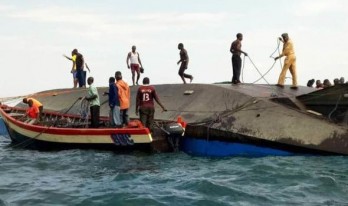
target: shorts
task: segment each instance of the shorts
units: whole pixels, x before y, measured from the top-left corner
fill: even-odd
[[[73,73],[73,78],[74,80],[77,79],[77,74],[76,69],[75,71],[71,71],[72,75]]]
[[[76,76],[78,80],[79,87],[82,87],[86,85],[86,71],[80,70],[82,69],[77,69]]]
[[[186,62],[182,62],[179,69],[184,71],[185,70],[188,68],[188,63]]]
[[[140,71],[140,67],[139,64],[131,64],[130,67],[132,72],[136,71],[139,72]]]

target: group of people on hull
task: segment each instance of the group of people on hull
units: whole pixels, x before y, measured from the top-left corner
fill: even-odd
[[[290,70],[292,77],[292,84],[291,89],[297,89],[296,57],[293,44],[287,33],[283,33],[279,39],[283,44],[282,52],[279,56],[274,58],[275,61],[285,56],[284,64],[281,72],[279,76],[277,86],[283,88],[287,71]],[[237,39],[231,43],[230,51],[232,54],[232,67],[233,73],[232,80],[232,84],[241,84],[240,78],[241,70],[242,63],[241,54],[248,56],[246,52],[241,49],[242,45],[243,36],[240,32],[236,35]],[[72,52],[72,56],[71,58],[65,55],[63,56],[65,57],[73,62],[71,73],[73,74],[74,84],[74,88],[76,88],[78,83],[79,87],[85,87],[86,83],[86,73],[84,70],[84,64],[89,71],[89,69],[87,65],[84,60],[83,55],[78,52],[76,48]],[[139,85],[140,73],[144,73],[144,69],[139,54],[136,50],[136,46],[132,46],[132,51],[127,54],[126,64],[129,70],[130,68],[132,75],[132,81],[133,85]],[[182,80],[185,85],[187,83],[185,79],[189,79],[192,83],[193,76],[184,72],[188,67],[189,59],[187,51],[184,47],[183,43],[179,43],[178,48],[180,51],[180,60],[176,63],[181,65],[180,66],[178,73]]]
[[[291,89],[297,89],[297,83],[296,62],[296,58],[293,43],[289,37],[288,33],[283,33],[279,39],[283,44],[282,52],[279,56],[274,58],[275,61],[285,56],[284,64],[276,85],[277,86],[283,88],[287,71],[290,70],[292,77],[292,84]],[[240,33],[236,34],[237,39],[231,43],[230,51],[232,54],[232,65],[233,71],[232,84],[241,84],[240,78],[241,70],[242,63],[241,54],[248,56],[247,52],[242,51],[242,45],[241,43],[243,39],[243,35]]]
[[[109,77],[109,91],[104,93],[109,96],[110,116],[110,122],[113,127],[121,127],[128,124],[129,120],[128,111],[130,104],[130,90],[128,84],[122,80],[122,75],[120,71],[116,71],[115,77]],[[162,107],[163,111],[167,111],[160,101],[154,87],[149,85],[151,80],[146,76],[143,80],[143,85],[138,88],[136,99],[136,115],[140,115],[141,122],[151,130],[154,117],[154,100]],[[290,70],[292,77],[292,89],[297,89],[296,58],[293,44],[287,33],[283,33],[279,39],[283,44],[283,48],[282,52],[279,56],[274,58],[275,61],[284,56],[285,56],[284,64],[276,86],[283,88],[287,70]],[[63,55],[64,57],[73,62],[71,72],[73,75],[74,88],[78,87],[86,87],[86,73],[84,70],[84,65],[90,71],[81,53],[74,49],[70,57]],[[231,43],[230,51],[232,54],[232,65],[233,71],[232,84],[240,84],[241,64],[242,66],[241,54],[248,56],[246,52],[241,49],[242,45],[243,35],[239,33],[236,35],[237,39]],[[91,123],[91,127],[96,128],[99,126],[100,106],[98,91],[94,84],[94,77],[89,77],[87,81],[89,87],[87,95],[84,99],[88,100],[90,104]],[[136,46],[132,46],[132,51],[127,54],[126,64],[132,73],[132,81],[133,85],[139,85],[140,73],[143,73],[144,69],[139,54],[136,50]],[[180,60],[176,63],[181,65],[178,73],[185,85],[186,79],[193,80],[193,76],[185,73],[185,71],[188,67],[189,59],[187,52],[182,43],[178,43],[178,48],[180,51]],[[39,115],[38,106],[33,106],[32,100],[24,100],[29,104],[29,108],[36,107],[38,108],[32,110]],[[28,110],[28,114],[33,113]],[[42,113],[42,105],[40,102]]]
[[[87,69],[90,73],[90,70],[81,53],[79,53],[77,49],[74,49],[71,54],[71,57],[64,55],[63,56],[73,62],[71,72],[73,75],[73,88],[77,88],[77,86],[82,87],[86,87],[86,71],[84,71],[85,65]],[[141,61],[139,53],[136,50],[136,46],[133,45],[131,51],[127,55],[126,62],[127,68],[131,70],[132,76],[132,81],[133,85],[139,85],[140,74],[144,72],[144,68]],[[187,51],[184,47],[183,43],[179,43],[178,46],[180,58],[177,63],[180,67],[178,73],[182,80],[185,85],[186,83],[186,79],[189,79],[191,84],[193,79],[192,75],[185,73],[188,68],[189,59]]]
[[[332,85],[329,79],[325,79],[322,84],[321,80],[317,80],[313,79],[308,80],[307,85],[307,87],[313,87],[315,82],[316,84],[315,88],[318,89],[328,88],[329,87],[341,84],[348,84],[348,82],[345,82],[345,81],[344,77],[339,78],[341,79],[335,78],[333,82],[335,83]]]

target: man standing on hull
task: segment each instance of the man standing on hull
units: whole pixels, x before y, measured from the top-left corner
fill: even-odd
[[[135,71],[137,74],[136,84],[138,85],[138,82],[140,78],[140,68],[142,68],[142,65],[139,54],[140,53],[136,52],[136,46],[132,46],[132,51],[128,53],[126,61],[127,62],[127,66],[130,70],[131,68],[132,77],[133,87],[135,84]],[[129,66],[129,59],[131,64]]]
[[[243,36],[240,32],[236,35],[237,39],[231,43],[230,51],[232,54],[232,63],[233,71],[232,84],[237,84],[241,83],[240,78],[242,62],[240,55],[243,53],[246,57],[247,56],[249,55],[245,52],[241,50],[242,45],[241,42],[243,40]]]
[[[76,78],[78,82],[80,88],[81,87],[86,87],[86,71],[84,71],[84,67],[86,64],[86,67],[89,71],[89,69],[86,63],[85,62],[83,55],[80,53],[79,53],[77,49],[74,49],[72,52],[72,58],[68,58],[68,57],[64,55],[68,59],[73,61],[73,68],[76,68]],[[74,88],[75,86],[75,81],[74,83]]]
[[[179,75],[183,81],[184,84],[186,84],[186,82],[185,78],[186,78],[190,79],[190,83],[192,82],[193,78],[193,76],[188,74],[184,73],[185,71],[188,67],[189,59],[186,49],[184,49],[184,45],[181,43],[178,44],[178,48],[180,51],[180,60],[176,63],[179,64],[181,63],[178,74],[180,74]]]
[[[73,88],[77,88],[78,80],[76,74],[77,74],[76,67],[76,53],[75,55],[73,50],[72,52],[72,56],[71,58],[66,55],[63,55],[64,57],[73,62],[73,63],[72,67],[71,72],[73,75]]]
[[[281,73],[279,77],[277,86],[283,88],[284,86],[285,78],[287,70],[289,69],[292,76],[292,84],[291,89],[297,89],[297,83],[296,64],[296,58],[294,50],[293,42],[290,39],[287,33],[283,33],[281,36],[283,37],[278,39],[283,42],[283,49],[281,55],[275,58],[275,61],[280,58],[284,56],[286,56],[283,67]]]

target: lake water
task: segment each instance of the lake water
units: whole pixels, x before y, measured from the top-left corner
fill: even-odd
[[[10,140],[0,135],[0,205],[143,205],[277,205],[348,205],[348,158],[340,156],[301,156],[281,157],[271,156],[259,158],[249,158],[237,157],[217,159],[188,156],[184,153],[156,154],[151,155],[142,153],[122,154],[116,154],[112,152],[89,150],[70,150],[50,152],[42,152],[9,147]]]

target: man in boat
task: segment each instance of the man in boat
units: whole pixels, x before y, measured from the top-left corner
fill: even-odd
[[[89,88],[87,94],[88,95],[84,98],[88,101],[89,101],[90,106],[91,122],[91,128],[98,128],[99,126],[100,108],[100,104],[98,91],[96,87],[94,85],[94,79],[93,77],[89,77],[87,81]]]
[[[193,78],[193,76],[188,74],[184,73],[187,68],[188,68],[189,58],[187,52],[187,51],[184,47],[183,43],[179,43],[178,45],[178,49],[180,50],[179,56],[180,54],[180,59],[177,63],[178,65],[180,64],[179,72],[178,73],[182,80],[185,85],[186,83],[185,77],[186,78],[190,79],[190,83],[192,82]]]
[[[126,61],[128,69],[131,69],[132,77],[133,87],[135,84],[135,71],[137,74],[136,83],[138,86],[138,82],[140,78],[140,68],[142,68],[142,65],[139,54],[140,53],[136,52],[136,46],[133,45],[132,47],[132,51],[128,53]],[[129,64],[129,60],[130,62],[132,64]]]
[[[145,126],[150,129],[151,132],[153,129],[154,115],[155,111],[154,104],[154,100],[160,105],[163,111],[167,111],[167,110],[162,104],[159,99],[155,89],[154,87],[149,85],[150,81],[148,77],[143,78],[143,85],[138,88],[136,99],[136,108],[135,112],[137,116],[140,114],[140,120],[144,126]]]
[[[120,102],[118,92],[118,88],[115,83],[115,79],[114,77],[110,77],[109,80],[109,90],[110,91],[103,93],[108,95],[108,100],[110,109],[110,113],[109,117],[110,119],[110,123],[112,127],[121,127],[120,110]]]
[[[291,89],[297,89],[297,81],[296,62],[296,57],[295,55],[293,43],[289,37],[287,33],[283,33],[279,39],[283,44],[283,48],[282,52],[279,56],[275,58],[275,61],[280,58],[284,56],[286,56],[283,67],[276,86],[283,88],[284,86],[285,78],[287,70],[290,70],[290,72],[292,76],[292,84]]]
[[[33,104],[34,105],[32,106],[37,108],[39,112],[38,117],[40,121],[41,119],[41,118],[43,111],[43,104],[37,100],[33,98],[23,98],[23,103],[28,104],[30,107],[29,102],[31,100]]]
[[[125,126],[127,126],[129,121],[128,108],[129,110],[130,104],[130,89],[128,85],[125,81],[122,80],[122,75],[120,71],[116,71],[115,73],[116,85],[118,87],[118,91],[120,103],[120,108],[121,124]]]
[[[40,111],[39,113],[39,108],[35,105],[33,99],[29,99],[28,101],[27,99],[27,103],[29,107],[26,111],[26,116],[30,117],[29,118],[29,120],[27,120],[27,123],[32,124],[36,122],[39,117]]]
[[[232,84],[239,84],[241,83],[240,78],[242,62],[242,60],[240,56],[242,53],[246,56],[248,56],[249,55],[245,52],[241,50],[242,45],[241,42],[243,40],[243,36],[240,32],[236,35],[237,39],[231,43],[230,51],[232,54],[232,67],[233,71]]]

